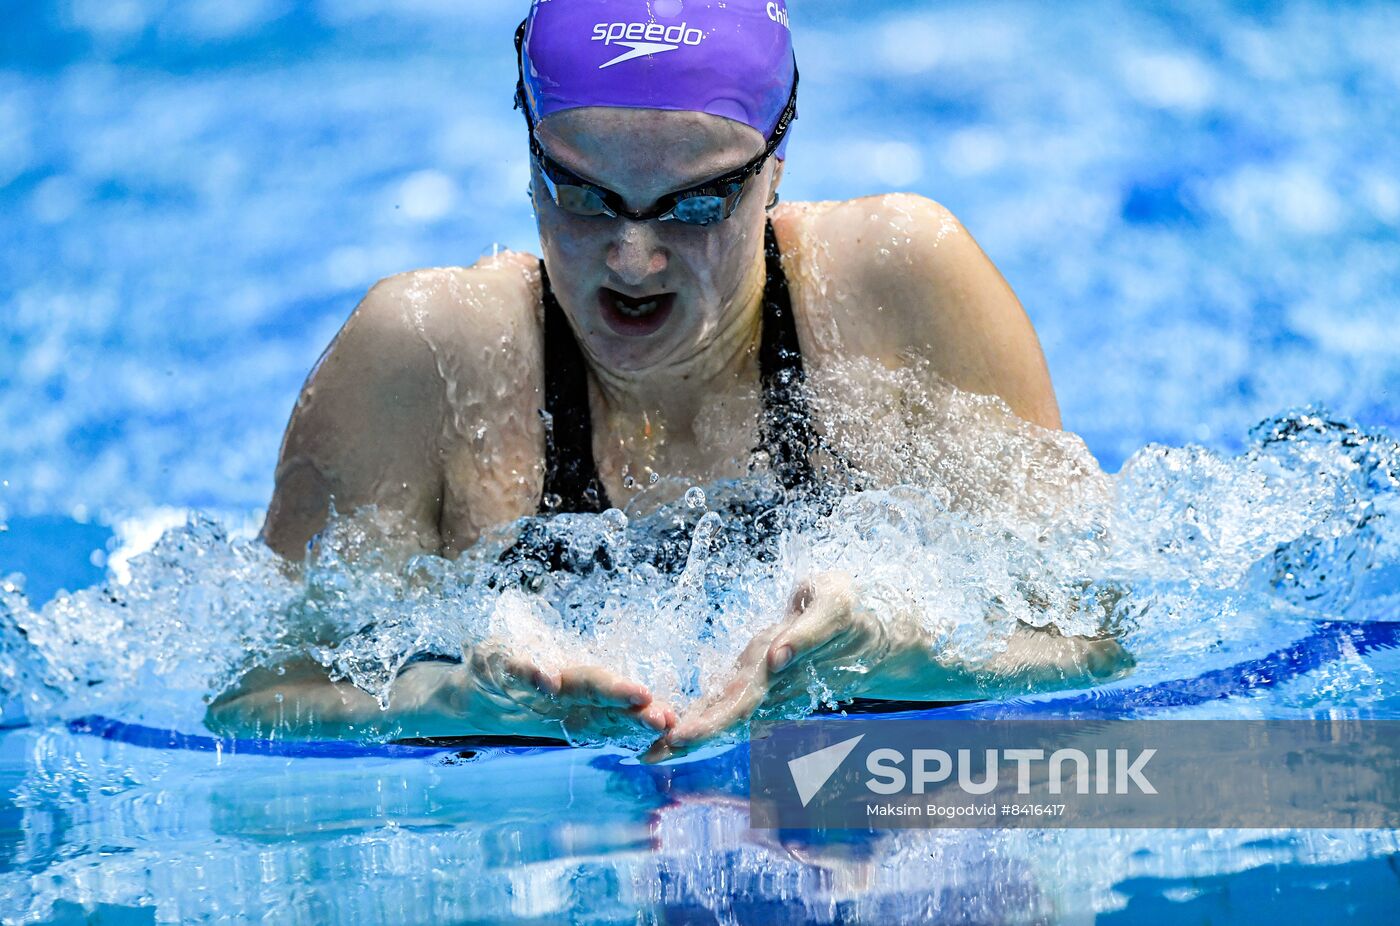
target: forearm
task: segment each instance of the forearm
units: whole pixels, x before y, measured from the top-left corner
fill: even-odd
[[[921,606],[902,591],[868,586],[856,579],[836,573],[817,578],[814,585],[830,598],[844,601],[853,615],[844,626],[861,629],[857,647],[844,647],[835,639],[836,659],[825,659],[830,672],[818,674],[840,698],[855,697],[895,700],[963,700],[1014,695],[1087,684],[1121,675],[1134,664],[1132,658],[1114,639],[1065,636],[1051,625],[1039,629],[1020,622],[998,650],[973,655],[953,649],[924,628]]]
[[[1126,673],[1133,665],[1132,657],[1114,640],[1064,636],[1053,630],[1036,629],[1023,624],[1018,626],[1001,650],[983,659],[971,660],[939,654],[926,636],[887,657],[871,675],[859,696],[897,700],[961,700],[1016,695],[1101,682]]]
[[[483,689],[463,663],[425,662],[410,666],[394,681],[386,714],[397,738],[480,736],[520,736],[564,739],[560,723],[506,697],[498,691]]]
[[[235,689],[222,695],[209,706],[205,724],[216,733],[239,736],[290,738],[338,738],[348,736],[371,738],[382,736],[390,716],[371,695],[346,682],[332,682],[319,667],[283,666],[280,674],[263,669],[255,670],[243,678]]]
[[[217,700],[210,708],[205,722],[214,731],[227,734],[296,738],[350,738],[379,740],[405,738],[490,735],[559,736],[557,724],[551,730],[544,718],[490,696],[471,682],[463,664],[424,661],[410,666],[392,683],[388,707],[382,707],[376,698],[346,681],[332,682],[319,666],[295,668],[280,675],[262,669],[249,674],[234,692]]]

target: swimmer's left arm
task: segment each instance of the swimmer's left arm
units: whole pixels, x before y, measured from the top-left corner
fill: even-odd
[[[940,657],[930,636],[910,615],[878,616],[861,601],[850,575],[824,572],[798,584],[783,619],[755,637],[740,656],[730,681],[695,704],[645,755],[648,761],[660,761],[683,753],[746,722],[760,707],[812,701],[812,691],[822,691],[826,701],[842,701],[857,697],[896,700],[959,700],[980,698],[995,693],[1106,679],[1131,667],[1132,659],[1115,640],[1069,637],[1021,626],[999,654],[977,665]]]
[[[1017,416],[1046,428],[1060,429],[1061,419],[1050,375],[1035,329],[1010,285],[955,215],[937,202],[913,194],[892,194],[855,201],[826,221],[833,226],[828,237],[839,235],[849,253],[862,255],[852,268],[854,289],[871,310],[860,312],[862,349],[890,363],[911,353],[928,361],[932,373],[961,390],[1000,397]]]

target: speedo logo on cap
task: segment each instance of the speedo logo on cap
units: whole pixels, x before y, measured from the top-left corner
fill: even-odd
[[[602,42],[607,46],[615,44],[625,46],[630,50],[598,66],[602,69],[641,57],[678,50],[682,46],[699,46],[706,37],[702,30],[688,27],[687,23],[667,27],[660,23],[633,22],[629,23],[615,22],[595,24],[592,40]]]

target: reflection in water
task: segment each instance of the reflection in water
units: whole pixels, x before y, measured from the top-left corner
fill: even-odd
[[[40,921],[55,901],[153,908],[161,922],[274,915],[286,921],[447,922],[472,919],[553,921],[572,913],[605,921],[645,915],[669,922],[914,922],[931,917],[968,922],[1043,922],[1072,911],[1117,908],[1117,885],[1126,878],[1190,879],[1271,864],[1330,864],[1399,852],[1394,833],[1297,832],[896,830],[873,833],[779,833],[748,830],[740,748],[669,768],[647,768],[598,750],[563,750],[453,765],[443,760],[292,760],[153,751],[88,737],[24,731],[5,734],[0,761],[10,775],[23,774],[11,803],[24,836],[11,830],[5,840],[7,878],[0,879],[0,911]]]

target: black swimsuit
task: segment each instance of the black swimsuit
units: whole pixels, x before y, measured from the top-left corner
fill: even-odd
[[[598,513],[612,507],[594,460],[585,360],[542,265],[546,378],[543,416],[546,425],[545,480],[538,511],[541,517],[526,520],[516,542],[501,554],[498,561],[506,571],[495,581],[536,587],[546,573],[566,572],[581,575],[616,566],[606,547],[580,544],[567,525],[555,524],[549,514]],[[812,455],[819,443],[803,388],[805,375],[787,280],[782,270],[776,237],[770,223],[765,230],[766,279],[759,361],[762,392],[758,451],[763,451],[782,491],[789,497],[810,497],[818,486]],[[755,558],[771,562],[779,526],[770,515],[783,499],[768,495],[738,497],[721,503],[725,536],[746,546]],[[691,546],[693,522],[702,512],[674,520],[671,527],[642,533],[630,543],[630,559],[647,562],[665,574],[683,569]]]
[[[544,308],[545,366],[546,475],[539,510],[542,514],[567,512],[598,513],[611,507],[594,461],[585,360],[542,265]],[[770,223],[765,230],[766,285],[763,302],[763,324],[759,361],[763,395],[759,446],[754,449],[766,452],[780,484],[790,492],[811,485],[815,476],[810,456],[816,444],[810,413],[802,387],[805,375],[787,280],[782,269],[776,237]]]

